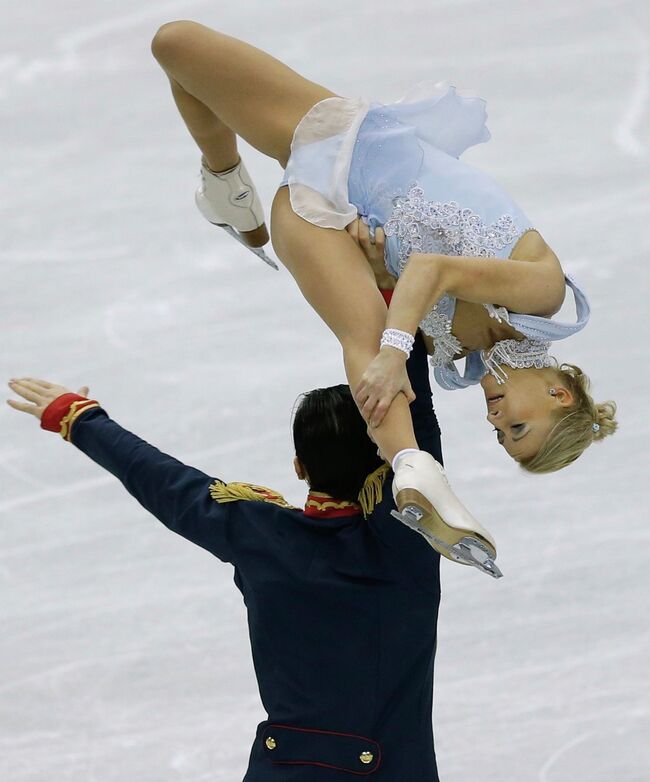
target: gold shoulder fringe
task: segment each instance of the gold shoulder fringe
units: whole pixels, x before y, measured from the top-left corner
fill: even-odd
[[[389,464],[385,463],[368,475],[359,494],[359,501],[365,519],[373,511],[377,504],[381,502],[383,495],[383,484],[390,469]]]
[[[282,495],[266,487],[250,484],[237,482],[225,483],[221,481],[215,481],[209,488],[211,497],[218,503],[225,503],[244,500],[251,501],[260,501],[274,504],[281,507],[294,509],[296,507],[289,504]]]

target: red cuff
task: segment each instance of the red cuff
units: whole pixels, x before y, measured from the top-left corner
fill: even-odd
[[[73,422],[86,410],[100,406],[98,402],[74,393],[65,393],[54,400],[44,409],[41,419],[41,428],[46,430],[60,433],[69,442]]]

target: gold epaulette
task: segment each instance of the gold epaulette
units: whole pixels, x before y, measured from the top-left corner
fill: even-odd
[[[381,501],[383,496],[383,484],[390,469],[388,464],[384,463],[372,473],[368,475],[359,494],[359,502],[365,519],[367,517]]]
[[[291,505],[280,494],[266,487],[250,484],[237,482],[225,483],[221,481],[216,481],[209,488],[211,497],[218,503],[225,503],[244,500],[253,501],[259,501],[274,504],[284,508],[297,509]]]

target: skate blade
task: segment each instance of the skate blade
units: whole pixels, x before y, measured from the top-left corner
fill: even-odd
[[[228,224],[212,223],[221,228],[233,238],[267,264],[275,270],[279,270],[279,268],[275,262],[268,256],[262,248],[255,248],[248,245],[237,231]]]
[[[421,522],[425,515],[419,507],[407,504],[401,512],[393,510],[391,515],[424,537],[436,551],[451,560],[474,567],[496,579],[501,578],[503,574],[495,563],[494,557],[485,544],[477,538],[469,534],[465,534],[456,542],[452,544],[441,539],[426,529]]]
[[[467,536],[478,539],[487,549],[492,559],[496,559],[496,545],[489,537],[485,537],[479,529],[472,526],[455,526],[445,521],[427,498],[416,489],[406,487],[398,492],[395,499],[398,510],[410,506],[421,515],[420,525],[427,531],[436,538],[451,546],[459,542],[463,537]]]

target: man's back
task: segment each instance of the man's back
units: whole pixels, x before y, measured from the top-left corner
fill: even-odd
[[[323,765],[366,774],[376,770],[376,778],[418,782],[437,779],[431,724],[433,669],[439,596],[439,557],[423,539],[391,518],[390,481],[385,482],[383,500],[367,520],[352,506],[347,516],[306,516],[303,512],[260,503],[257,510],[249,506],[245,541],[239,539],[235,553],[235,582],[242,592],[247,608],[252,649],[262,702],[270,718],[258,727],[246,781],[327,779],[308,770],[309,765]]]
[[[357,504],[313,494],[306,511],[293,508],[272,492],[243,484],[225,484],[161,452],[112,421],[101,407],[91,407],[76,418],[69,434],[73,444],[116,476],[140,503],[169,528],[234,566],[236,583],[246,602],[253,655],[260,693],[270,719],[258,726],[244,782],[308,782],[341,778],[341,773],[368,775],[391,782],[437,782],[431,722],[433,669],[439,589],[439,557],[426,541],[391,517],[390,475],[385,476],[382,500],[365,520]],[[426,358],[420,340],[408,366],[416,399],[411,408],[418,443],[441,461],[439,431],[431,401]]]

